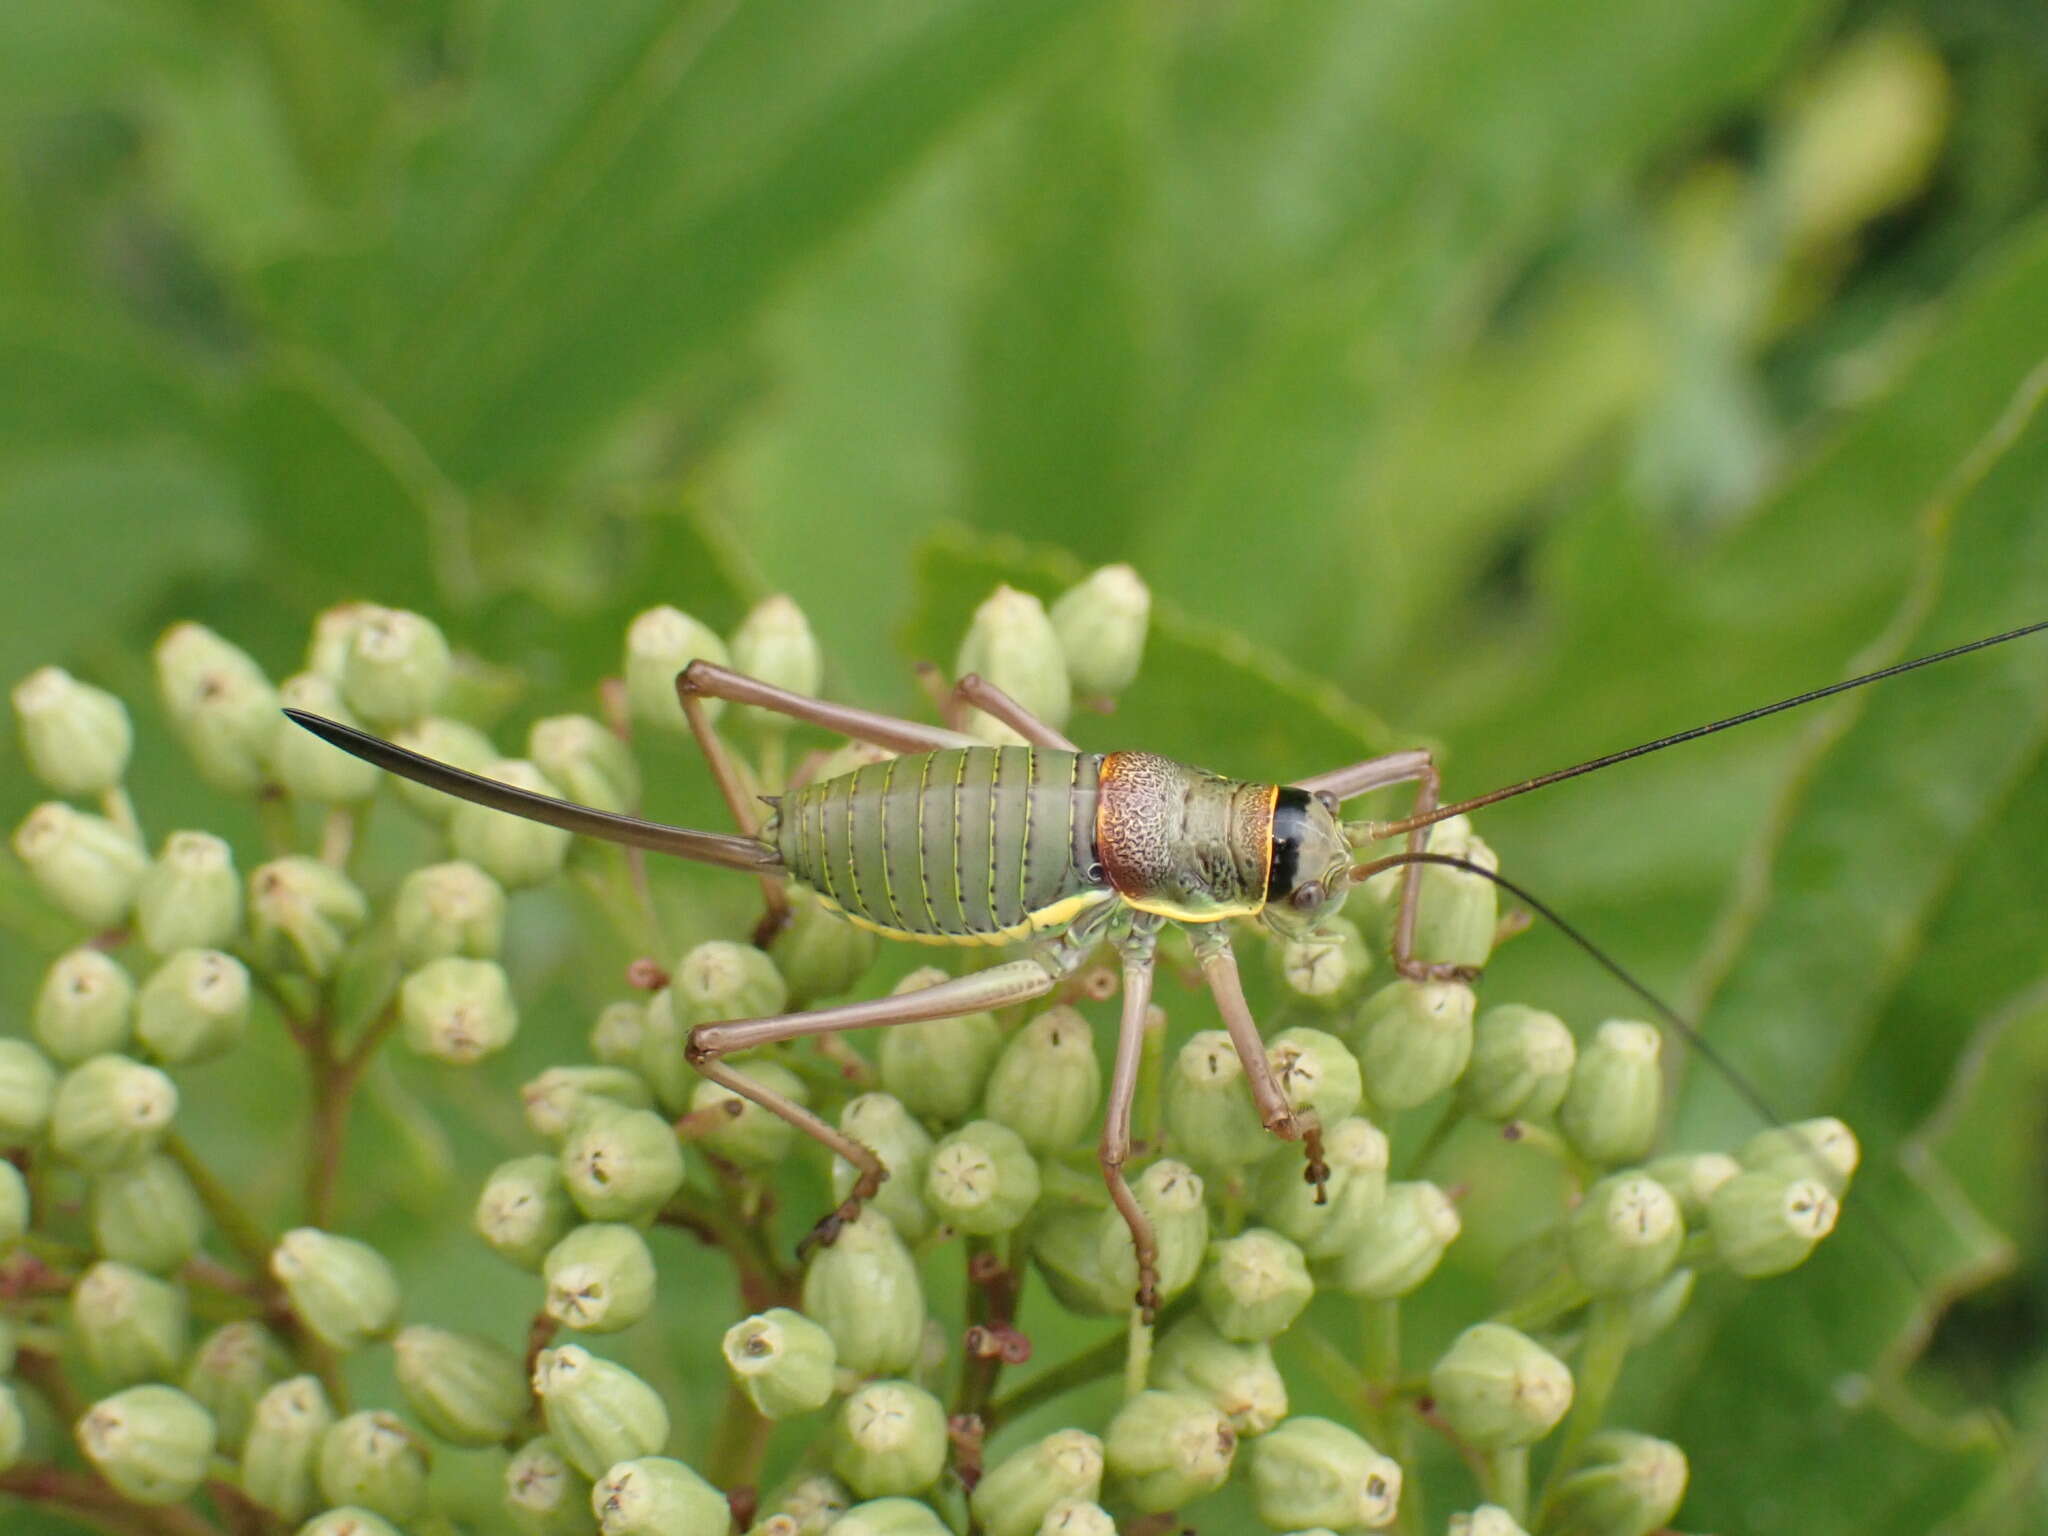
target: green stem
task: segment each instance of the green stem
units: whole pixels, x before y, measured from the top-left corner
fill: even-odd
[[[262,834],[270,856],[277,859],[295,852],[297,839],[296,823],[290,798],[277,785],[264,785],[257,793],[257,807]]]
[[[760,1413],[737,1382],[727,1381],[723,1403],[707,1456],[706,1477],[716,1487],[727,1491],[757,1485],[775,1425]]]
[[[1412,1418],[1400,1396],[1401,1374],[1400,1300],[1396,1299],[1362,1301],[1361,1336],[1364,1373],[1369,1384],[1371,1440],[1406,1471],[1412,1470]],[[1422,1530],[1422,1492],[1419,1479],[1411,1478],[1397,1515],[1399,1530],[1413,1533]]]
[[[146,848],[144,834],[132,801],[125,787],[117,785],[104,791],[101,797],[101,814],[123,831],[140,847]]]
[[[1464,1118],[1463,1111],[1454,1098],[1446,1104],[1409,1160],[1401,1177],[1408,1180],[1419,1178],[1422,1171],[1453,1133]]]
[[[1528,1518],[1529,1490],[1529,1446],[1519,1446],[1498,1449],[1484,1453],[1482,1491],[1487,1500],[1505,1509],[1519,1525],[1526,1525]]]
[[[261,1285],[267,1285],[268,1264],[273,1242],[181,1135],[174,1132],[166,1138],[162,1149],[184,1172],[219,1232]]]
[[[1586,1304],[1589,1298],[1584,1288],[1568,1270],[1561,1270],[1525,1296],[1493,1315],[1490,1320],[1525,1332],[1540,1331],[1564,1315]]]
[[[1545,1485],[1539,1517],[1547,1513],[1562,1482],[1576,1466],[1588,1437],[1599,1427],[1604,1418],[1632,1338],[1631,1299],[1626,1297],[1596,1297],[1588,1307],[1586,1331],[1574,1367],[1574,1403],[1564,1439]]]
[[[185,1506],[174,1505],[143,1507],[132,1504],[99,1477],[46,1464],[31,1463],[16,1466],[0,1474],[0,1492],[59,1513],[67,1518],[110,1536],[221,1536],[220,1528]]]
[[[1134,1306],[1127,1331],[1124,1371],[1124,1394],[1127,1401],[1147,1390],[1155,1337],[1155,1324],[1145,1320],[1141,1309]]]
[[[1115,1333],[994,1400],[984,1415],[988,1435],[992,1438],[999,1426],[1045,1403],[1116,1373],[1128,1360],[1130,1348],[1126,1334]],[[1161,1311],[1157,1326],[1169,1325],[1193,1306],[1192,1298],[1183,1296]]]

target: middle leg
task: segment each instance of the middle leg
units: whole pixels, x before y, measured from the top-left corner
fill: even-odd
[[[1193,928],[1191,942],[1245,1074],[1264,1128],[1284,1139],[1302,1141],[1306,1160],[1304,1179],[1315,1186],[1317,1204],[1324,1203],[1328,1170],[1323,1158],[1321,1127],[1314,1116],[1294,1109],[1280,1086],[1256,1022],[1245,999],[1234,952],[1221,923]]]

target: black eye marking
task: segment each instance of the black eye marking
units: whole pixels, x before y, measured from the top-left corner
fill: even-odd
[[[1321,905],[1325,899],[1325,888],[1320,881],[1311,881],[1295,889],[1289,898],[1290,904],[1298,910],[1306,911],[1311,910]]]

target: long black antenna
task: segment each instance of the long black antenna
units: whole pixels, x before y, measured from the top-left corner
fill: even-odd
[[[1364,823],[1371,840],[1401,834],[1575,777],[1589,773],[1943,661],[2048,630],[2047,619],[1812,690],[1761,707],[1544,774],[1490,792],[1397,821]]]

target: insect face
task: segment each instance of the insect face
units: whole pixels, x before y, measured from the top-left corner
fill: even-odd
[[[1272,853],[1263,918],[1267,926],[1284,938],[1303,938],[1342,908],[1350,885],[1351,852],[1335,816],[1323,800],[1297,787],[1282,787],[1273,811]]]

